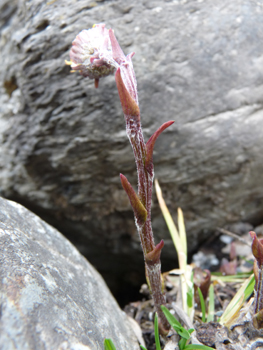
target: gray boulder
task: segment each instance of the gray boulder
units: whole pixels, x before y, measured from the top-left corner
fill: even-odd
[[[263,127],[263,45],[263,5],[259,2],[247,0],[167,1],[148,0],[110,1],[30,1],[2,0],[0,11],[1,38],[0,47],[1,70],[0,117],[0,188],[2,195],[22,203],[40,215],[66,235],[112,283],[116,277],[134,284],[143,272],[142,255],[130,205],[119,181],[119,172],[125,174],[134,186],[137,181],[132,151],[124,131],[124,120],[113,76],[101,80],[99,89],[94,89],[94,83],[76,74],[69,74],[69,67],[63,63],[68,58],[71,42],[82,28],[89,28],[95,23],[103,22],[113,29],[126,54],[135,50],[134,65],[137,77],[142,121],[146,141],[163,122],[174,119],[176,123],[163,134],[157,142],[154,155],[155,173],[159,180],[169,207],[175,215],[177,206],[183,207],[191,252],[219,226],[243,221],[260,224],[263,219]],[[153,223],[156,241],[164,237],[166,243],[162,257],[164,262],[169,260],[176,264],[175,250],[154,196]]]
[[[117,349],[135,350],[140,348],[129,325],[125,314],[120,309],[100,275],[77,250],[74,246],[57,231],[25,208],[16,203],[0,198],[0,307],[1,311],[0,326],[0,350],[7,350],[45,350],[102,350],[104,338],[112,338]]]

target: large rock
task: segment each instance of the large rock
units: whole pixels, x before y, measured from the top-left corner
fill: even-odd
[[[64,59],[69,59],[69,50],[73,39],[82,29],[91,27],[94,23],[103,22],[113,29],[126,54],[135,50],[134,65],[137,77],[142,120],[146,140],[165,121],[175,119],[175,124],[161,136],[157,143],[154,158],[156,176],[159,180],[170,208],[175,213],[176,207],[180,205],[185,213],[190,250],[194,249],[218,226],[241,221],[256,223],[263,222],[263,127],[263,45],[263,5],[259,2],[247,0],[167,1],[120,1],[48,1],[2,0],[0,15],[1,34],[0,53],[1,66],[0,123],[1,152],[0,157],[0,186],[2,195],[21,202],[60,229],[104,274],[112,282],[129,270],[134,272],[122,278],[122,285],[127,279],[135,283],[140,270],[143,274],[141,251],[130,205],[119,181],[119,173],[123,172],[134,186],[137,181],[132,151],[125,134],[122,112],[113,76],[100,81],[100,87],[96,90],[93,82],[76,74],[69,74],[69,67],[65,66]],[[163,261],[170,259],[175,263],[175,251],[154,196],[153,225],[157,240],[164,238],[167,243],[163,252]]]
[[[119,308],[100,275],[76,249],[73,245],[56,230],[19,204],[0,198],[0,291],[1,295],[0,344],[0,350],[29,350],[33,349],[64,350],[100,350],[104,349],[103,343],[105,338],[112,338],[117,348],[130,350],[139,349],[137,342],[131,331],[125,315]]]

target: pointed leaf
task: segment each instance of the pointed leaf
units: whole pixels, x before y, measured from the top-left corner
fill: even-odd
[[[120,174],[121,181],[122,185],[128,196],[132,207],[133,209],[135,218],[137,223],[140,227],[143,226],[146,221],[147,215],[147,211],[129,182],[128,181],[126,177],[122,174]]]
[[[194,276],[193,274],[194,279],[195,291],[198,289],[196,288],[199,287],[202,293],[204,300],[206,300],[211,282],[211,272],[208,270],[207,269],[203,270],[201,268],[198,267],[194,268]],[[195,296],[197,296],[197,293],[195,292]],[[198,296],[196,301],[198,302]]]
[[[171,325],[175,324],[179,327],[183,327],[182,326],[179,321],[175,318],[165,306],[161,305],[161,308],[164,314],[168,321]]]
[[[124,84],[127,90],[131,96],[134,101],[138,104],[137,84],[135,75],[132,62],[133,53],[130,54],[125,57],[125,56],[116,38],[112,29],[109,29],[109,35],[112,47],[112,53],[113,59],[119,66],[121,72],[121,76]],[[120,90],[119,93],[120,95]]]
[[[259,265],[259,266],[263,266],[263,243],[262,245],[263,240],[261,238],[260,241],[257,237],[255,232],[251,231],[250,230],[250,235],[253,241],[252,242],[252,252],[257,261]]]
[[[172,326],[177,332],[181,337],[187,340],[190,339],[191,336],[190,335],[188,331],[189,330],[187,330],[183,327],[182,327],[178,330],[174,327],[178,327],[176,325],[172,325]]]
[[[146,145],[146,150],[147,150],[145,162],[145,167],[147,171],[148,171],[150,175],[153,175],[153,166],[152,161],[153,151],[154,145],[159,135],[167,128],[175,122],[173,121],[169,121],[165,123],[160,127],[159,127],[157,131],[151,136]]]
[[[125,116],[131,116],[135,117],[140,118],[140,112],[139,107],[137,103],[133,98],[127,89],[123,81],[121,74],[120,68],[118,68],[115,74],[115,78],[119,95],[123,111]]]
[[[145,260],[147,264],[154,264],[158,262],[160,260],[161,250],[162,249],[164,245],[164,241],[162,239],[161,242],[155,246],[155,248],[150,252],[145,255]]]
[[[111,43],[112,49],[112,53],[113,59],[120,65],[124,60],[125,62],[126,58],[116,38],[113,30],[111,29],[109,29],[109,35]]]

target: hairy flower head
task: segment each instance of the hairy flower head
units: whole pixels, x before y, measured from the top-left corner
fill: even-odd
[[[132,115],[139,119],[139,111],[137,89],[137,85],[132,63],[132,58],[134,53],[125,56],[116,38],[112,29],[106,29],[104,24],[95,24],[91,29],[81,31],[77,36],[72,43],[72,47],[70,51],[70,61],[66,61],[67,66],[71,64],[72,72],[79,71],[80,74],[91,79],[95,79],[95,87],[98,87],[99,79],[115,72],[115,78],[123,110],[125,115]]]
[[[105,28],[105,24],[95,24],[90,30],[82,30],[77,36],[72,43],[72,47],[70,51],[70,60],[65,63],[71,66],[73,72],[78,71],[85,77],[89,77],[91,79],[95,79],[95,85],[97,88],[99,78],[107,76],[114,73],[119,64],[113,60],[111,42],[109,36],[109,30]]]

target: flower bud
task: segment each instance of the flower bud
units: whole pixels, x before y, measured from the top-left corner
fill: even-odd
[[[262,268],[263,268],[263,239],[258,239],[255,232],[251,231],[250,230],[250,235],[253,241],[252,242],[252,252],[254,256],[255,257],[259,267]]]
[[[72,43],[72,47],[70,51],[70,61],[66,61],[66,64],[71,65],[72,72],[79,71],[80,74],[91,79],[95,79],[95,86],[98,87],[98,82],[99,78],[107,76],[114,73],[118,65],[114,59],[113,60],[111,42],[109,36],[109,30],[105,28],[105,24],[95,24],[90,30],[82,30],[77,36]]]

